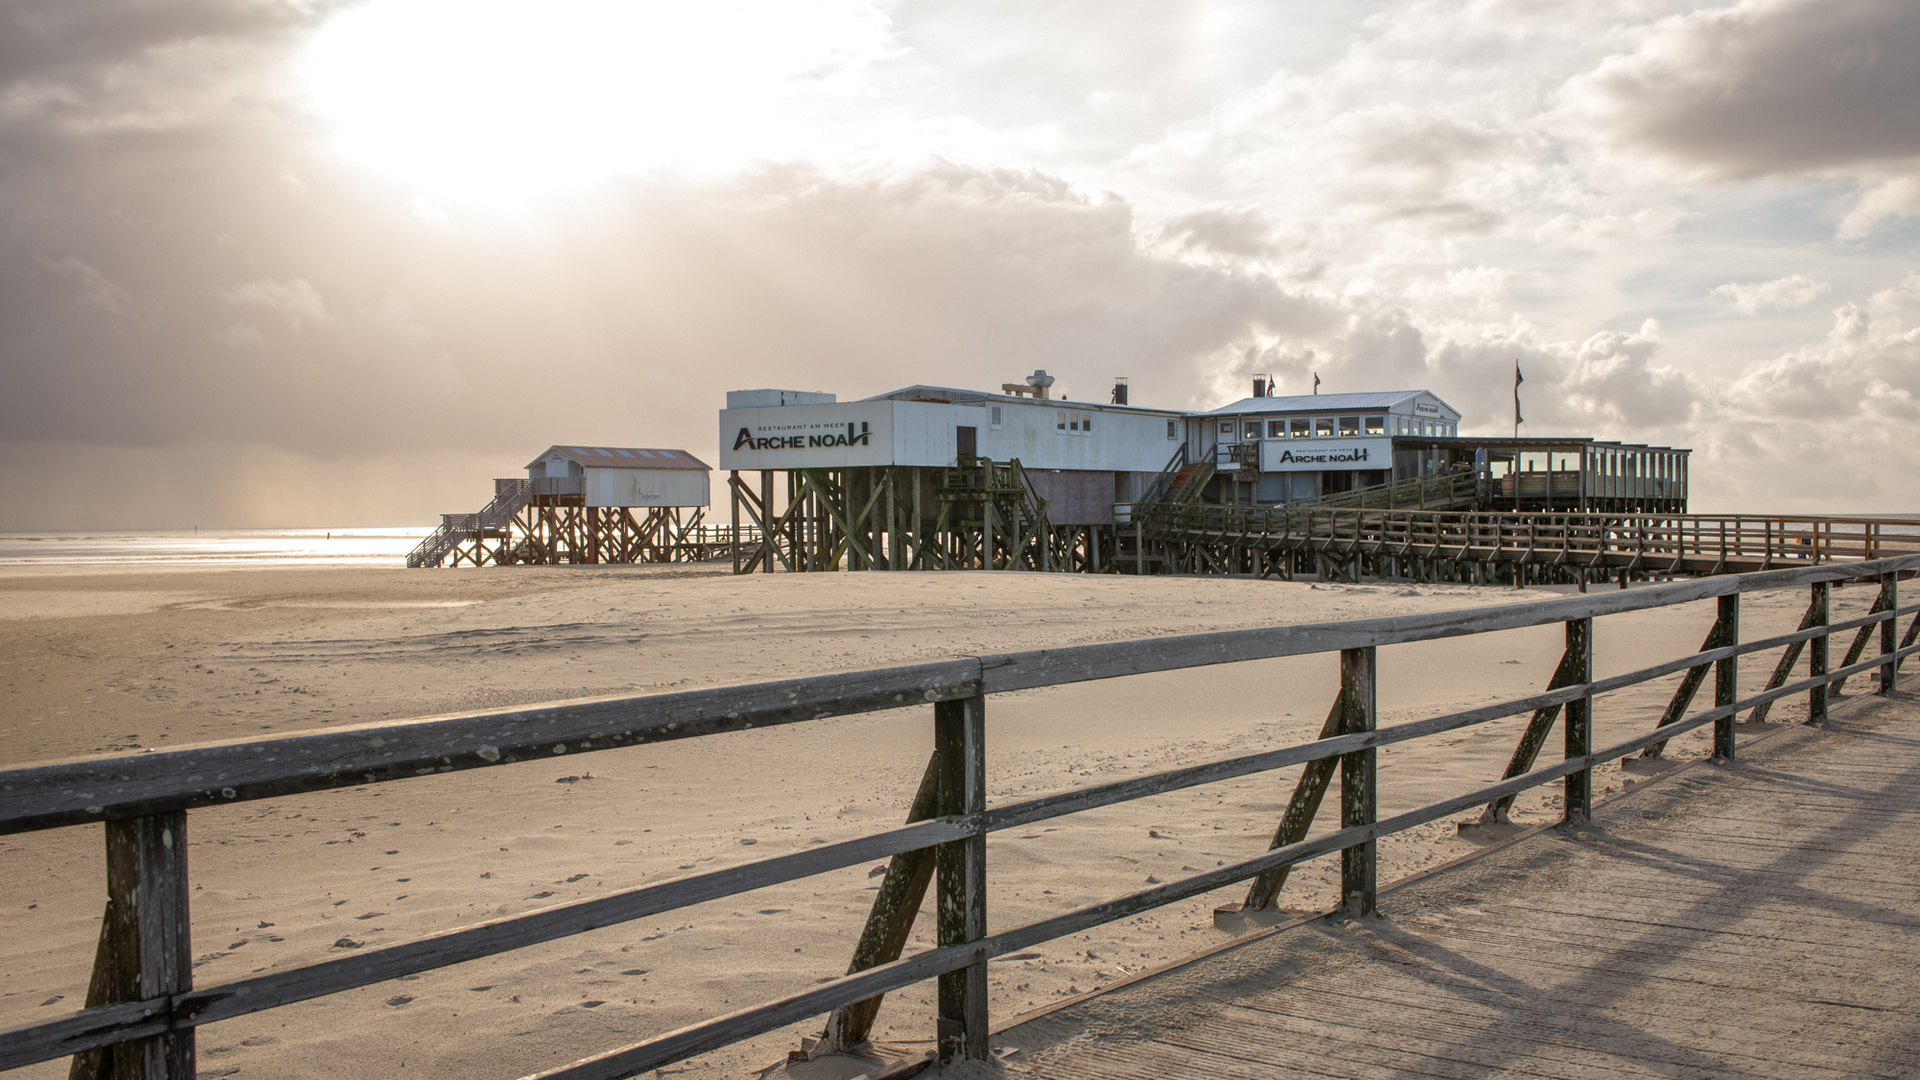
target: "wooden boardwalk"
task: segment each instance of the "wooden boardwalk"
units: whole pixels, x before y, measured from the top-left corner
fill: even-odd
[[[1745,749],[1736,769],[1699,765],[1597,808],[1592,826],[1574,835],[1552,830],[1466,866],[1381,894],[1379,919],[1309,923],[1083,1001],[998,1034],[994,1045],[1016,1047],[1010,1071],[1058,1080],[1108,1078],[1435,1077],[1920,1077],[1920,697],[1903,690],[1890,699],[1853,700],[1824,728],[1796,728]]]

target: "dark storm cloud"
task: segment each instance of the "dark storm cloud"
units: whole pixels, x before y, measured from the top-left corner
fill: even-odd
[[[9,186],[16,210],[0,238],[0,317],[19,331],[0,341],[0,422],[14,439],[73,439],[130,446],[174,445],[189,438],[268,443],[305,453],[343,457],[437,447],[474,430],[529,430],[529,441],[587,437],[704,445],[723,390],[770,383],[869,393],[915,379],[993,385],[1038,366],[1055,370],[1075,397],[1103,396],[1108,377],[1124,373],[1155,400],[1183,404],[1196,393],[1197,361],[1251,332],[1310,333],[1337,320],[1329,305],[1253,272],[1194,266],[1139,251],[1131,206],[1116,198],[1089,198],[1045,173],[940,167],[884,181],[844,182],[806,171],[768,171],[728,185],[675,189],[629,184],[528,222],[431,213],[257,135],[192,148],[93,146],[78,190],[53,175]]]
[[[1678,17],[1657,26],[1639,50],[1605,63],[1585,84],[1611,111],[1622,136],[1673,157],[1737,176],[1883,163],[1920,155],[1920,6],[1909,0],[1750,0],[1730,8]]]
[[[11,0],[0,8],[0,87],[68,78],[93,80],[106,68],[167,46],[205,40],[253,41],[314,22],[337,4],[272,2],[268,0]]]

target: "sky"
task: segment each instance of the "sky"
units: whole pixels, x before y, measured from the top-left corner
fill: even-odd
[[[923,3],[856,0],[7,0],[0,26],[0,531],[433,524],[440,512],[471,511],[550,443],[681,447],[712,461],[724,391],[775,386],[861,397],[920,382],[989,389],[1045,367],[1069,398],[1103,400],[1119,375],[1140,405],[1206,409],[1246,396],[1253,375],[1272,373],[1286,392],[1430,388],[1464,413],[1464,433],[1510,432],[1513,364],[1523,367],[1526,430],[1689,447],[1698,511],[1916,513],[1920,503],[1920,5],[1907,0],[1305,2],[1201,0]]]

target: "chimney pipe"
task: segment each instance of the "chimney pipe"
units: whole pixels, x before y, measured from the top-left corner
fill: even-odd
[[[1034,373],[1024,380],[1033,391],[1036,397],[1044,400],[1050,397],[1049,388],[1055,383],[1055,378],[1047,374],[1046,369],[1036,369]]]
[[[1128,381],[1126,377],[1115,377],[1111,403],[1120,406],[1125,406],[1129,404],[1128,397]]]
[[[1266,392],[1267,388],[1267,380],[1262,377],[1255,377],[1253,380],[1253,397],[1260,398],[1267,396]]]

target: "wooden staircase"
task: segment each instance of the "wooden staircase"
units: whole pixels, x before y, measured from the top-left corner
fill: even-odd
[[[409,568],[438,567],[462,542],[505,536],[511,519],[529,504],[533,494],[533,482],[524,478],[500,478],[495,480],[496,493],[492,501],[475,514],[442,514],[442,524],[408,555],[406,564]]]

